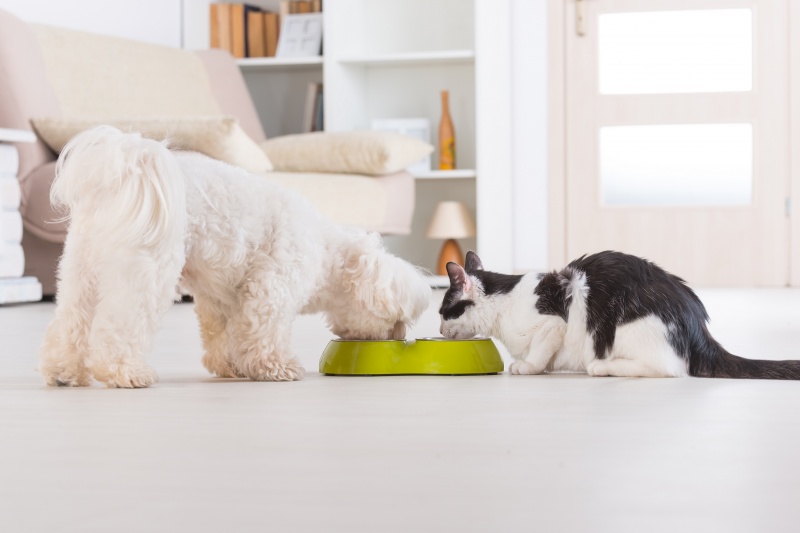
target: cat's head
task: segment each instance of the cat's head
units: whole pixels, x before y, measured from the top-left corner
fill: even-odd
[[[447,270],[450,282],[450,286],[445,295],[439,312],[441,316],[441,323],[440,332],[444,337],[454,339],[468,339],[476,336],[489,334],[486,313],[486,301],[488,297],[484,292],[483,284],[480,279],[480,273],[484,270],[480,258],[474,252],[470,251],[466,254],[465,269],[453,262],[447,263]]]

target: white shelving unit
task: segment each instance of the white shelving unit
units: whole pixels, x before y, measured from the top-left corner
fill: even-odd
[[[328,0],[324,5],[324,59],[325,129],[331,131],[368,129],[373,119],[424,117],[430,121],[432,144],[436,145],[441,114],[441,90],[450,92],[450,111],[456,131],[456,163],[459,170],[416,173],[416,202],[411,234],[407,236],[385,236],[384,241],[391,251],[429,270],[434,271],[442,242],[424,237],[438,201],[461,200],[474,214],[476,210],[476,183],[480,178],[476,171],[475,24],[475,0]],[[459,241],[463,249],[477,249],[475,238]],[[430,157],[434,165],[438,158],[438,150]]]
[[[511,201],[513,197],[510,146],[511,117],[509,60],[510,2],[504,0],[325,0],[323,10],[323,57],[297,59],[267,58],[238,60],[268,137],[300,132],[307,85],[312,82],[323,82],[326,131],[368,130],[373,119],[427,117],[431,124],[431,143],[436,145],[441,109],[440,91],[450,91],[450,111],[456,131],[456,170],[418,173],[415,213],[410,236],[386,236],[387,247],[400,256],[433,271],[442,242],[424,237],[437,202],[451,199],[463,202],[476,216],[478,238],[460,240],[462,250],[474,249],[496,270],[512,271]],[[278,10],[280,0],[251,0],[262,8]],[[198,0],[191,12],[202,13]],[[439,160],[436,151],[430,160]],[[203,38],[191,37],[191,43]]]
[[[469,179],[474,178],[478,175],[475,170],[467,169],[458,169],[456,170],[433,170],[425,172],[414,172],[413,174],[415,178],[419,180],[424,179]]]
[[[405,66],[428,65],[446,65],[458,63],[470,63],[474,62],[474,50],[446,50],[444,51],[437,51],[394,54],[376,56],[356,57],[347,57],[339,60],[341,64],[364,66]]]

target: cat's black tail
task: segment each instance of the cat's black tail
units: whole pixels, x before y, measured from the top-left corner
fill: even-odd
[[[748,359],[731,354],[712,338],[706,328],[703,328],[706,338],[702,346],[693,351],[689,367],[689,375],[701,377],[745,379],[800,380],[800,360],[762,360]]]
[[[779,361],[769,360],[752,360],[733,355],[723,350],[712,369],[708,369],[705,373],[693,374],[702,377],[745,379],[765,379],[800,380],[800,360],[783,360]]]

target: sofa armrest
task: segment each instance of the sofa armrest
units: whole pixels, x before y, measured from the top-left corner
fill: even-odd
[[[50,203],[50,189],[56,174],[56,160],[38,167],[26,175],[20,182],[22,194],[20,209],[25,230],[43,240],[54,243],[63,243],[66,237],[68,225],[67,221],[63,220],[63,213],[54,211]]]

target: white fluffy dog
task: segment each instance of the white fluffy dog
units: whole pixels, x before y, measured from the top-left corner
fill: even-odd
[[[165,144],[104,126],[77,135],[62,151],[51,193],[53,205],[68,208],[71,222],[59,268],[56,316],[47,331],[41,351],[39,368],[49,385],[87,386],[92,377],[112,387],[148,387],[158,378],[145,359],[162,316],[176,298],[178,285],[194,296],[204,348],[203,365],[220,377],[245,377],[255,380],[298,380],[304,371],[290,351],[290,331],[296,314],[324,312],[332,332],[345,339],[404,339],[406,325],[414,321],[428,305],[430,288],[415,267],[385,251],[377,235],[340,227],[328,221],[300,196],[275,186],[263,177],[192,152],[171,152]]]

